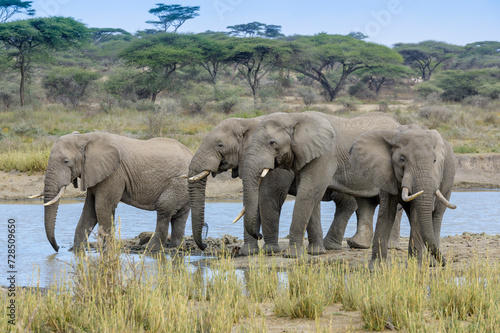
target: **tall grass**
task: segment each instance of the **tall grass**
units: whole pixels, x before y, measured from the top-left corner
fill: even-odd
[[[111,240],[103,250],[99,245],[96,252],[81,252],[76,254],[71,264],[73,270],[47,289],[19,289],[16,296],[17,314],[17,326],[8,325],[8,316],[0,315],[0,331],[71,332],[265,332],[269,314],[264,313],[263,307],[271,308],[275,315],[284,318],[308,318],[317,331],[330,331],[335,329],[335,317],[325,318],[324,311],[333,303],[342,303],[345,311],[357,311],[362,319],[365,327],[352,328],[374,331],[393,329],[409,332],[500,332],[500,262],[493,263],[477,258],[467,267],[454,267],[452,262],[444,268],[422,266],[415,260],[393,259],[371,271],[365,266],[351,266],[344,262],[331,263],[318,260],[298,260],[285,267],[277,264],[274,258],[261,255],[250,259],[250,269],[242,276],[237,272],[230,257],[225,255],[212,261],[209,268],[190,268],[183,258],[166,259],[164,255],[149,263],[142,259],[136,262],[124,254],[119,242]],[[1,294],[2,305],[7,295]]]

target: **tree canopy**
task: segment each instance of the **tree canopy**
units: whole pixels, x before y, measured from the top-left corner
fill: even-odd
[[[290,45],[293,50],[293,56],[289,57],[285,66],[313,79],[321,84],[327,94],[329,100],[332,101],[340,90],[348,76],[357,71],[364,68],[373,68],[382,66],[384,64],[398,64],[402,62],[402,57],[396,52],[384,46],[372,43],[365,42],[361,40],[347,36],[339,35],[331,35],[322,33],[314,36],[303,36],[292,41]],[[325,73],[334,71],[336,75],[331,79]]]
[[[29,16],[35,15],[35,10],[31,8],[33,1],[11,0],[0,0],[0,23],[3,23],[7,21],[14,15],[23,13]]]
[[[260,22],[255,21],[249,23],[230,26],[227,26],[227,29],[231,29],[229,30],[228,35],[239,37],[257,37],[259,36],[269,38],[275,38],[279,37],[284,36],[281,32],[281,26],[277,25],[267,25]]]
[[[155,101],[156,95],[167,87],[168,81],[171,76],[178,68],[191,64],[200,62],[201,58],[201,53],[195,42],[193,36],[171,33],[160,33],[134,40],[120,55],[126,59],[129,64],[143,69],[145,73],[152,79],[151,91],[152,101]]]
[[[198,12],[200,8],[199,6],[183,6],[176,4],[171,5],[167,5],[162,3],[156,3],[156,8],[149,9],[149,13],[154,15],[159,19],[155,21],[150,20],[145,22],[155,26],[159,30],[167,32],[170,27],[174,28],[173,33],[177,32],[178,28],[183,25],[186,21],[195,17],[200,16]]]
[[[429,80],[434,70],[444,62],[452,58],[463,51],[463,47],[442,42],[432,41],[425,41],[416,44],[412,43],[404,44],[406,43],[401,43],[395,44],[394,49],[403,56],[405,63],[406,64],[416,69],[420,72],[423,81]]]
[[[0,40],[6,47],[11,57],[15,58],[16,62],[16,67],[19,68],[21,76],[20,85],[20,101],[21,105],[25,105],[25,97],[24,95],[27,76],[33,58],[37,56],[41,57],[42,54],[47,55],[47,51],[52,50],[62,50],[81,45],[83,42],[88,40],[88,29],[81,23],[71,18],[59,17],[52,17],[48,18],[40,18],[9,22],[0,25]]]

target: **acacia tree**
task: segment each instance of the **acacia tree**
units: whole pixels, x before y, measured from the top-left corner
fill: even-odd
[[[10,19],[13,15],[17,14],[21,14],[23,13],[29,16],[35,16],[35,10],[31,8],[33,1],[9,0],[0,0],[0,23],[3,23]]]
[[[443,42],[431,41],[426,41],[415,44],[411,43],[406,44],[402,43],[394,44],[394,49],[403,56],[405,64],[409,65],[419,71],[423,80],[428,81],[436,68],[444,62],[463,52],[464,48],[460,46],[448,44]]]
[[[230,26],[227,26],[227,29],[231,29],[229,30],[228,35],[239,37],[257,37],[259,36],[269,38],[275,38],[284,36],[281,32],[281,25],[267,25],[260,22],[255,21],[246,24],[242,24]]]
[[[230,60],[230,56],[229,52],[232,39],[223,33],[205,33],[203,34],[193,35],[195,46],[199,48],[200,55],[199,63],[209,74],[214,85],[217,83],[217,77],[221,67],[228,63]]]
[[[261,79],[275,66],[279,66],[289,52],[289,48],[284,44],[279,41],[260,38],[237,38],[233,41],[230,59],[236,63],[238,72],[247,82],[251,89],[254,100],[254,104],[257,105],[258,91]]]
[[[161,30],[167,32],[170,27],[174,28],[173,33],[177,32],[178,28],[188,20],[193,18],[199,16],[198,12],[200,8],[199,6],[183,6],[176,4],[172,5],[168,5],[161,3],[156,3],[156,8],[149,9],[149,12],[157,17],[159,21],[154,21],[150,20],[145,22],[151,24]]]
[[[406,66],[391,64],[384,64],[378,67],[367,67],[361,70],[356,74],[363,78],[361,80],[368,85],[371,90],[375,91],[375,95],[378,97],[381,90],[383,86],[389,86],[395,84],[398,79],[409,78],[413,71]]]
[[[402,62],[402,57],[396,52],[384,46],[366,42],[352,37],[339,35],[331,35],[323,33],[313,36],[305,36],[297,38],[290,43],[293,53],[285,64],[285,66],[306,76],[320,83],[324,90],[329,101],[333,101],[342,87],[348,77],[355,72],[365,68],[372,68],[379,67],[383,64],[396,64]],[[336,73],[336,78],[332,79],[325,74],[332,71]]]
[[[16,21],[0,24],[0,40],[5,46],[10,56],[15,59],[15,65],[20,71],[20,104],[25,106],[25,86],[32,61],[34,57],[40,58],[49,56],[49,51],[60,50],[81,46],[83,42],[88,41],[88,29],[81,23],[71,18],[59,17],[50,17]]]
[[[166,89],[172,75],[177,69],[186,65],[200,62],[201,54],[192,36],[172,33],[161,33],[135,40],[120,55],[126,59],[129,64],[143,69],[143,74],[152,79],[148,88],[151,95],[151,99],[154,103],[158,93]]]

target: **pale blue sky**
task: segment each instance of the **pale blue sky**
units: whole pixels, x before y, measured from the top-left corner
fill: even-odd
[[[360,31],[369,36],[368,40],[389,46],[398,42],[417,42],[431,39],[461,45],[477,41],[491,40],[500,41],[500,0],[494,0],[370,0],[353,0],[349,1],[321,0],[296,1],[292,0],[189,0],[185,1],[139,0],[34,0],[34,7],[37,11],[37,16],[70,16],[81,21],[90,27],[103,27],[122,28],[132,33],[152,27],[144,22],[156,18],[147,12],[159,2],[195,6],[200,6],[200,16],[186,22],[179,30],[180,32],[227,31],[226,26],[257,21],[267,24],[281,25],[283,33],[287,35],[298,34],[312,35],[321,32],[336,34],[346,34],[352,31]]]

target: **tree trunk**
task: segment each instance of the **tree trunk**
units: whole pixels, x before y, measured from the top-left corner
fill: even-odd
[[[26,67],[25,63],[26,63],[25,59],[23,55],[21,55],[20,66],[21,73],[20,90],[20,105],[23,106],[25,105],[25,91],[26,73]]]

